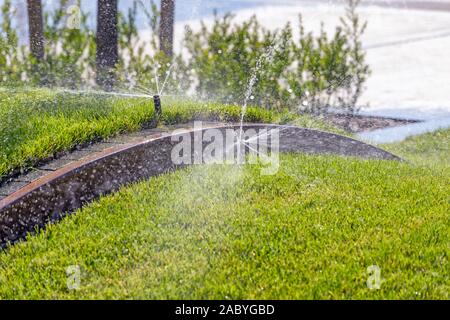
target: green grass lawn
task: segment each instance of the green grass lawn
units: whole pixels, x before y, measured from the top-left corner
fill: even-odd
[[[12,90],[0,89],[0,180],[15,171],[32,166],[41,160],[51,157],[58,152],[69,150],[77,145],[113,136],[119,133],[136,131],[151,124],[154,117],[153,102],[145,99],[108,97],[102,96],[69,94],[50,90]],[[167,125],[187,122],[194,119],[208,118],[220,121],[236,121],[240,119],[240,106],[223,105],[212,103],[202,103],[194,101],[178,101],[173,99],[163,98],[163,115],[158,125]],[[264,122],[281,123],[292,122],[298,125],[336,131],[332,126],[306,116],[299,117],[284,113],[278,113],[258,108],[249,107],[244,121],[253,122]]]
[[[328,156],[282,155],[279,173],[262,177],[258,166],[196,166],[131,186],[88,206],[71,216],[0,254],[0,298],[126,298],[247,299],[341,299],[446,299],[450,298],[449,257],[450,233],[449,178],[424,167],[417,167],[407,163],[359,160]],[[81,272],[80,290],[68,291],[66,269],[69,265],[79,265]],[[381,289],[373,290],[367,289],[368,266],[377,265],[381,271]]]
[[[439,168],[446,170],[450,170],[450,129],[444,129],[435,132],[411,137],[399,143],[385,144],[380,146],[380,147],[392,152],[408,160],[417,165]]]
[[[450,245],[450,180],[448,142],[449,130],[412,138],[400,143],[382,146],[406,158],[409,162],[374,161],[328,156],[282,155],[279,173],[271,176],[261,176],[259,166],[195,166],[130,186],[113,195],[105,197],[20,243],[0,252],[0,299],[33,298],[86,298],[291,299],[301,298],[342,299],[449,299],[450,285],[449,249]],[[135,131],[152,121],[153,103],[140,99],[117,99],[68,95],[40,90],[15,93],[0,91],[0,176],[78,144],[127,131]],[[240,107],[168,100],[163,103],[164,115],[159,124],[172,124],[206,116],[221,120],[239,120]],[[246,120],[256,122],[291,122],[304,126],[336,130],[307,117],[296,117],[249,107]],[[68,291],[66,269],[74,264],[81,268],[81,288]],[[368,267],[374,265],[381,269],[381,289],[367,289]]]

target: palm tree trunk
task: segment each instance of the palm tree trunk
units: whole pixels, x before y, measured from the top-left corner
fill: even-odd
[[[161,0],[161,8],[160,31],[160,50],[166,54],[166,56],[171,57],[173,56],[173,48],[174,26],[175,2],[175,0]]]
[[[96,59],[97,71],[97,84],[107,91],[112,90],[116,80],[115,69],[118,62],[118,32],[117,28],[118,16],[118,7],[117,0],[98,0],[97,25],[97,37],[96,41],[97,47]]]
[[[40,63],[44,58],[44,45],[43,24],[42,5],[41,0],[27,0],[27,4],[29,31],[29,36],[30,50],[33,57]]]

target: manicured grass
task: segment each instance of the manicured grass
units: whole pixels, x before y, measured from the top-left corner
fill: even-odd
[[[262,177],[259,166],[198,166],[165,175],[126,188],[114,195],[106,197],[34,236],[0,253],[0,298],[94,298],[281,299],[311,298],[352,299],[450,299],[449,258],[450,233],[449,176],[437,175],[427,168],[399,162],[358,160],[327,156],[281,155],[280,169],[276,175]],[[79,264],[81,272],[81,288],[70,292],[66,286],[66,267]],[[365,283],[369,275],[366,268],[376,264],[381,270],[381,289],[369,290]]]
[[[136,131],[154,122],[153,101],[144,99],[71,94],[58,91],[44,90],[12,90],[0,89],[0,179],[14,171],[35,165],[38,161],[51,157],[58,152],[69,150],[77,145],[113,136],[120,133]],[[182,123],[195,119],[206,118],[221,121],[236,121],[240,119],[241,108],[237,106],[223,105],[212,103],[201,103],[194,101],[178,101],[171,99],[163,98],[163,115],[158,125]],[[253,122],[270,122],[279,123],[292,121],[299,125],[319,128],[327,130],[334,130],[330,126],[306,116],[298,117],[283,113],[277,113],[262,109],[249,107],[244,121]]]
[[[381,147],[405,158],[415,164],[425,166],[450,170],[450,129],[447,129],[408,138],[404,141],[397,143],[381,145]]]
[[[402,156],[411,162],[368,161],[328,156],[282,155],[279,173],[272,176],[261,176],[259,166],[198,166],[162,176],[123,189],[116,194],[105,197],[20,243],[0,253],[0,298],[141,298],[294,299],[298,298],[391,299],[449,299],[450,288],[448,254],[450,243],[449,130],[444,130],[382,147]],[[42,90],[17,91],[0,91],[0,177],[79,144],[148,126],[154,119],[152,102],[147,100],[64,94]],[[159,125],[180,123],[205,118],[226,121],[239,121],[240,107],[165,99],[163,103],[163,115]],[[256,122],[289,123],[332,131],[338,130],[312,118],[249,108],[245,121]],[[81,266],[81,285],[80,290],[68,291],[66,268],[72,265]],[[381,289],[372,291],[366,287],[367,267],[377,265],[381,270]]]

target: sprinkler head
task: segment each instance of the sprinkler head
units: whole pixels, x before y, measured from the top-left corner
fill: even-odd
[[[157,117],[160,117],[162,114],[161,102],[160,97],[159,95],[154,95],[153,97],[154,103],[155,113]]]

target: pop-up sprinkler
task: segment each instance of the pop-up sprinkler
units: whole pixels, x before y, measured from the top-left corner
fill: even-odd
[[[158,95],[154,95],[153,97],[154,103],[155,113],[158,118],[161,117],[162,113],[161,102],[160,96]]]

